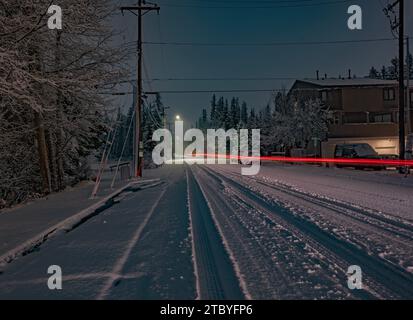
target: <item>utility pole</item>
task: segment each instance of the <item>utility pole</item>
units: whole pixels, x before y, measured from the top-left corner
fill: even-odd
[[[406,92],[407,98],[406,96],[407,112],[407,134],[408,134],[412,133],[411,122],[411,109],[410,88],[410,72],[411,66],[410,55],[409,36],[406,36],[406,46],[407,66],[407,73]]]
[[[399,149],[399,160],[405,160],[405,148],[406,150],[405,141],[405,96],[404,73],[404,39],[405,41],[404,32],[404,0],[398,0],[388,5],[384,10],[385,15],[390,19],[391,28],[395,38],[398,37],[399,43],[399,80],[398,78],[399,84]],[[398,4],[399,8],[399,18],[394,18],[394,21],[391,15],[395,15],[394,9]],[[402,173],[404,169],[400,167],[400,172]],[[397,36],[396,37],[395,32],[398,32]]]
[[[404,77],[404,24],[404,0],[399,0],[399,30],[398,34],[399,38],[399,156],[400,160],[405,160],[405,100]]]
[[[144,0],[139,0],[138,5],[136,6],[129,6],[121,7],[122,15],[124,11],[129,11],[138,17],[138,33],[137,52],[138,56],[137,67],[137,95],[135,113],[135,128],[134,143],[135,147],[134,158],[134,174],[136,178],[142,177],[143,161],[143,154],[144,150],[142,128],[142,99],[143,95],[142,76],[142,62],[143,52],[142,48],[143,36],[143,15],[150,11],[157,11],[159,15],[160,7],[154,4],[147,6]]]

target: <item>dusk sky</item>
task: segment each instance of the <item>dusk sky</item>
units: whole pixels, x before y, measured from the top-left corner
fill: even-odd
[[[229,0],[158,0],[161,10],[159,17],[155,12],[148,13],[144,18],[144,42],[177,42],[209,44],[221,44],[214,46],[197,45],[181,46],[168,44],[144,46],[144,59],[149,78],[226,78],[227,80],[179,81],[153,81],[150,88],[145,81],[145,90],[163,91],[178,90],[197,90],[266,89],[289,88],[294,78],[315,78],[316,69],[330,77],[346,76],[349,68],[356,76],[365,76],[373,65],[379,68],[383,65],[388,65],[392,57],[397,56],[397,41],[368,42],[339,44],[283,45],[239,45],[243,44],[263,44],[284,42],[316,42],[367,39],[392,38],[388,19],[384,15],[382,9],[389,1],[377,0],[328,1],[324,0],[282,1],[260,0],[255,1]],[[212,93],[193,93],[189,94],[162,94],[164,104],[172,108],[168,111],[169,117],[180,114],[187,123],[194,124],[202,109],[209,106]],[[257,109],[264,107],[272,97],[270,92],[258,93],[217,93],[229,99],[235,95]],[[120,16],[115,25],[125,30],[122,42],[128,43],[137,39],[136,25],[137,19],[130,13],[125,13],[124,17]],[[353,4],[361,5],[363,12],[363,31],[350,31],[347,27],[347,8]],[[413,0],[406,0],[406,32],[411,36],[413,31]],[[228,78],[287,78],[280,80],[228,80]],[[123,1],[122,5],[136,4],[136,1]],[[130,104],[130,96],[120,102]],[[132,51],[136,46],[130,45]]]

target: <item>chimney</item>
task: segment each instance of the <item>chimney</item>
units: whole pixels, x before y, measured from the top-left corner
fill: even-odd
[[[318,81],[319,79],[319,70],[316,71],[316,77]]]
[[[348,72],[348,79],[351,79],[352,77],[351,73],[351,69],[349,69]]]

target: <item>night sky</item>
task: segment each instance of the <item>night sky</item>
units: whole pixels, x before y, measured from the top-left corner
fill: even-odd
[[[160,0],[156,3],[162,7],[159,17],[154,11],[144,16],[144,42],[177,42],[231,44],[263,44],[283,42],[308,42],[387,38],[392,38],[389,22],[381,10],[389,2],[385,0],[328,1],[324,0],[283,1],[267,0],[248,1],[242,0]],[[144,59],[149,78],[315,78],[316,69],[330,77],[346,76],[350,68],[356,76],[365,76],[373,65],[380,69],[382,65],[388,65],[392,57],[397,56],[397,41],[314,45],[242,46],[238,45],[200,46],[144,45]],[[174,90],[209,90],[289,88],[293,79],[281,80],[257,80],[153,81],[150,85],[145,81],[145,90],[165,91]],[[209,106],[212,93],[195,93],[191,94],[162,94],[164,104],[172,108],[168,111],[170,117],[179,113],[187,124],[194,124],[202,109]],[[137,18],[128,12],[124,17],[119,16],[114,23],[115,27],[124,31],[119,42],[128,43],[137,39],[136,24]],[[271,92],[259,93],[227,93],[221,94],[229,99],[235,95],[258,109],[265,106],[271,98]],[[347,8],[353,4],[361,5],[363,12],[363,31],[350,31],[347,27]],[[406,33],[413,36],[413,0],[406,0]],[[131,105],[131,97],[125,97],[118,103]],[[122,1],[122,5],[136,4],[136,1]],[[131,67],[135,68],[136,60],[131,60]],[[135,45],[128,45],[133,50]]]

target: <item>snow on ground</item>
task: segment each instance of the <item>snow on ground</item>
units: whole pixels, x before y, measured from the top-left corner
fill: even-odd
[[[262,197],[303,217],[323,230],[355,245],[365,251],[402,267],[408,271],[412,271],[413,259],[413,225],[411,221],[413,205],[411,197],[413,193],[410,184],[412,180],[393,175],[381,174],[377,175],[370,172],[360,172],[333,169],[334,176],[331,169],[306,166],[275,166],[263,167],[259,175],[255,177],[241,177],[239,166],[210,166],[211,169],[234,179]],[[386,198],[386,192],[393,194],[393,202]],[[368,185],[368,191],[361,196],[360,192]],[[362,206],[358,201],[363,198]],[[381,208],[386,207],[387,212]]]
[[[360,176],[356,175],[354,171],[339,169],[333,169],[336,174],[331,177],[331,169],[305,166],[272,166],[263,168],[257,177],[238,177],[242,180],[247,180],[251,188],[276,201],[283,202],[283,206],[287,206],[309,217],[309,219],[321,227],[373,252],[379,254],[408,269],[413,265],[413,202],[412,198],[413,190],[409,184],[412,180],[397,176],[381,174],[377,175],[372,172],[361,172]],[[226,166],[215,168],[229,173],[239,176],[239,168]],[[397,200],[389,201],[383,192],[393,193]],[[368,191],[361,196],[359,192],[369,184]],[[372,176],[371,182],[366,178]],[[361,197],[363,199],[362,203],[358,202]],[[387,208],[387,213],[382,207]]]
[[[242,194],[234,192],[232,188],[219,186],[222,182],[218,182],[200,169],[194,168],[197,176],[204,189],[216,216],[216,220],[225,236],[226,246],[230,247],[248,291],[253,299],[298,299],[302,298],[321,299],[342,299],[354,296],[344,287],[345,282],[338,280],[338,274],[344,274],[334,263],[326,264],[326,259],[294,234],[284,226],[268,217],[265,212],[250,201]]]
[[[128,190],[116,198],[113,205],[70,230],[60,233],[28,254],[13,261],[0,274],[0,298],[38,298],[56,299],[69,298],[92,299],[195,299],[201,290],[203,296],[227,296],[222,292],[230,288],[241,288],[245,297],[255,299],[292,299],[413,298],[413,258],[412,177],[403,178],[393,172],[374,172],[291,165],[264,165],[259,175],[250,177],[241,176],[241,167],[220,165],[202,166],[172,165],[145,172],[145,179],[160,178],[161,183],[146,190]],[[50,291],[47,287],[47,267],[54,264],[62,266],[65,288],[61,291]],[[352,263],[362,266],[364,291],[348,290],[346,271]]]
[[[195,299],[195,285],[193,267],[191,259],[191,246],[188,231],[189,226],[186,196],[186,186],[183,167],[157,171],[158,175],[162,176],[164,183],[153,188],[124,193],[118,203],[67,233],[62,233],[45,243],[33,252],[10,263],[0,275],[0,299],[95,299],[99,298],[114,299]],[[63,290],[49,290],[47,286],[47,270],[50,265],[61,266],[63,274]]]
[[[337,169],[339,168],[328,168],[315,166],[293,165],[263,164],[258,177],[268,178],[277,181],[302,189],[308,192],[317,194],[379,211],[413,221],[413,174],[406,178],[394,171],[384,171],[380,172],[356,170],[349,168]],[[228,166],[224,168],[231,170],[239,171],[239,168]]]

